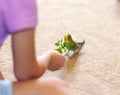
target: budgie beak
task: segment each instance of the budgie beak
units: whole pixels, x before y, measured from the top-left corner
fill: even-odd
[[[64,41],[68,40],[67,39],[66,34],[64,37]]]
[[[66,34],[64,37],[64,42],[68,42],[68,36]]]

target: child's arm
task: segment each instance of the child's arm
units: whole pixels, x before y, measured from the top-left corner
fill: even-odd
[[[24,80],[30,79],[34,78],[39,77],[44,73],[46,69],[48,69],[52,71],[60,69],[64,64],[65,62],[65,58],[61,55],[57,53],[53,52],[48,52],[41,56],[40,56],[38,60],[36,58],[35,52],[34,33],[34,29],[28,29],[15,33],[12,34],[12,47],[13,51],[14,67],[14,72],[16,77],[19,81]]]
[[[25,30],[18,32],[20,33],[16,33],[12,34],[12,45],[13,53],[14,65],[14,69],[15,75],[18,80],[25,80],[27,79],[36,77],[41,76],[46,69],[47,67],[47,63],[46,65],[45,63],[46,66],[44,66],[44,64],[38,64],[37,64],[35,55],[34,34],[34,29],[27,29],[29,30]],[[39,71],[38,69],[39,67]],[[35,72],[36,70],[36,74]],[[38,73],[40,74],[37,74]]]

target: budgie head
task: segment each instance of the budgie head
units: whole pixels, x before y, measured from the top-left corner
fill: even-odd
[[[65,36],[64,34],[64,42],[72,42],[73,40],[71,35],[70,34],[66,34]]]

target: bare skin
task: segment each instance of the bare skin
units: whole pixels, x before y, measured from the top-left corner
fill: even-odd
[[[13,95],[74,95],[64,81],[56,78],[40,78],[44,73],[47,69],[51,71],[60,70],[58,69],[62,68],[65,62],[65,57],[58,53],[54,51],[50,51],[43,54],[42,56],[36,57],[35,51],[34,38],[34,29],[26,29],[28,30],[23,30],[18,32],[14,34],[12,34],[12,47],[14,63],[14,73],[16,77],[17,81],[15,82],[13,82]],[[0,73],[0,80],[3,80],[4,78],[1,72]]]
[[[40,78],[41,79],[36,79],[22,82],[14,83],[13,87],[14,89],[14,95],[75,95],[65,83],[65,82],[59,79],[55,78],[44,79]]]
[[[0,70],[0,80],[4,80],[4,78],[2,72]]]
[[[34,29],[30,29],[28,30],[24,30],[14,34],[12,34],[12,43],[13,51],[14,67],[14,72],[16,77],[19,81],[31,79],[37,78],[41,76],[46,70],[47,69],[51,70],[52,71],[58,70],[64,65],[65,61],[65,57],[58,53],[54,51],[48,52],[44,54],[40,57],[36,58],[35,50],[34,35]]]

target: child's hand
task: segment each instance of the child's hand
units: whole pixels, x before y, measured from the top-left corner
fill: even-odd
[[[50,54],[50,62],[48,68],[48,70],[53,71],[58,70],[62,67],[64,66],[65,62],[65,57],[64,56],[60,54],[55,51],[51,51]]]
[[[49,51],[45,52],[41,57],[40,55],[37,59],[37,63],[39,63],[33,68],[35,69],[31,71],[34,71],[34,74],[32,75],[37,76],[41,76],[47,69],[51,71],[59,70],[62,66],[63,68],[63,66],[65,62],[65,57],[56,51]]]

